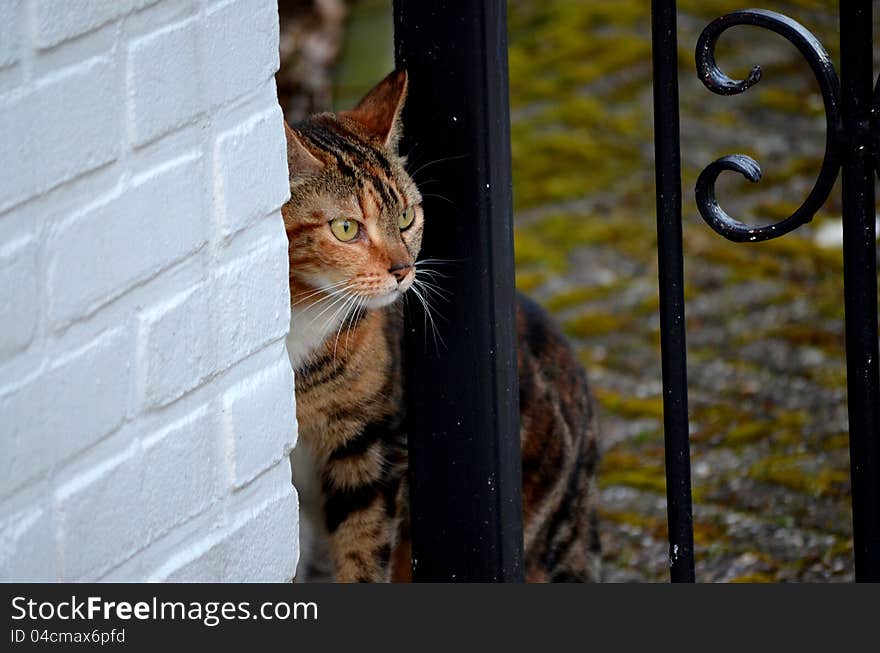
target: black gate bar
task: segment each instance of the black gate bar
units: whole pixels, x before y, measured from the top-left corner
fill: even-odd
[[[662,374],[663,378],[663,406],[670,573],[672,582],[693,582],[695,578],[694,561],[689,434],[682,237],[682,216],[679,119],[677,25],[675,0],[653,0],[652,5],[652,36],[655,154]]]
[[[406,353],[409,435],[413,575],[416,581],[521,581],[523,577],[522,503],[515,318],[506,23],[505,1],[458,2],[454,0],[394,0],[396,63],[409,72],[409,94],[404,113],[405,136],[401,151],[410,154],[411,169],[425,196],[426,226],[421,259],[446,259],[452,267],[443,285],[452,295],[448,302],[436,302],[437,341],[416,302],[409,301]]]
[[[872,0],[847,0],[840,2],[841,106],[844,133],[842,178],[844,270],[848,405],[856,579],[860,581],[880,582],[880,414],[880,393],[878,389],[878,333],[875,200],[874,177],[877,157],[872,136],[872,123],[873,81]]]

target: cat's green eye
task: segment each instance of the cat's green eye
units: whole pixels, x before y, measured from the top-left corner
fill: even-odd
[[[413,223],[415,215],[414,207],[410,206],[398,217],[398,224],[400,229],[403,230],[409,227]]]
[[[359,231],[359,224],[355,221],[341,218],[339,219],[335,219],[330,222],[330,226],[331,230],[338,240],[345,242],[353,240],[357,235]]]

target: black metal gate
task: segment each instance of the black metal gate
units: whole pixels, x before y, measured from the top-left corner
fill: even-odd
[[[473,581],[522,581],[522,527],[515,327],[505,1],[394,0],[396,61],[410,71],[411,87],[404,120],[407,127],[405,151],[417,150],[421,159],[440,163],[432,172],[448,194],[455,210],[437,210],[448,222],[427,232],[422,255],[458,260],[448,321],[437,326],[446,349],[425,347],[419,335],[408,329],[412,539],[414,580]],[[844,268],[848,396],[856,579],[880,582],[880,422],[874,174],[880,167],[880,82],[873,89],[871,0],[840,2],[841,83],[830,58],[816,38],[795,21],[770,11],[748,10],[728,14],[707,25],[695,47],[698,76],[711,91],[723,95],[739,94],[760,80],[760,67],[740,82],[729,78],[715,65],[716,40],[733,25],[753,25],[776,32],[794,44],[809,63],[821,88],[827,121],[826,155],[813,190],[793,215],[774,224],[752,228],[725,213],[716,199],[714,183],[722,171],[737,171],[752,181],[760,179],[760,166],[746,155],[731,155],[711,163],[700,176],[695,190],[699,212],[712,228],[730,241],[756,243],[781,236],[809,221],[829,196],[841,167],[843,171]],[[671,580],[694,581],[694,564],[687,391],[677,59],[676,0],[652,0],[657,209],[665,444]]]
[[[842,167],[844,276],[849,430],[856,580],[880,582],[880,396],[878,392],[878,326],[874,173],[878,166],[880,135],[880,80],[873,91],[872,0],[840,1],[841,82],[826,50],[808,30],[788,17],[766,10],[742,10],[717,18],[704,29],[696,45],[695,58],[699,78],[708,89],[720,95],[740,94],[761,80],[761,68],[756,66],[745,80],[732,80],[721,71],[715,61],[715,47],[720,35],[735,25],[750,25],[770,30],[789,40],[809,63],[822,92],[827,128],[825,155],[816,184],[794,214],[774,224],[756,227],[738,221],[722,210],[715,195],[715,181],[724,170],[738,172],[754,183],[761,178],[759,163],[744,155],[725,156],[709,164],[699,176],[695,190],[697,208],[709,227],[733,242],[756,243],[781,236],[810,221],[829,196]],[[660,268],[661,332],[668,511],[671,576],[673,581],[694,581],[692,510],[688,429],[685,321],[684,308],[676,4],[675,0],[654,0],[652,4],[658,249]]]

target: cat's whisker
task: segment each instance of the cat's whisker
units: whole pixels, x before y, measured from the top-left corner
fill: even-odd
[[[336,298],[310,321],[309,326],[313,324],[331,309],[340,305],[344,306],[348,299],[354,295],[347,291]],[[332,313],[335,317],[336,312]]]
[[[329,289],[348,283],[350,280],[346,279],[332,283],[321,286],[311,288],[296,294],[292,297],[298,297],[304,294],[310,294],[323,291]]]
[[[448,303],[451,298],[438,294],[436,289],[430,288],[420,284],[419,288],[423,290],[423,294],[427,302],[433,299]],[[441,312],[432,303],[431,307],[436,310],[438,314],[437,317],[443,321],[447,321]]]
[[[434,258],[429,258],[416,261],[415,264],[416,266],[429,263],[432,264],[457,264],[462,262],[466,259],[456,259]]]
[[[352,294],[346,290],[331,298],[332,299],[320,312],[313,316],[309,324],[310,327],[324,315],[331,310],[343,303]],[[322,303],[320,301],[315,303],[315,305]]]
[[[343,320],[343,325],[348,324],[345,328],[346,332],[345,345],[347,351],[348,348],[348,343],[351,332],[359,318],[360,312],[367,299],[363,297],[359,297],[350,310],[347,318]]]
[[[430,316],[435,325],[437,320],[448,323],[449,321],[437,307],[432,303],[431,298],[426,292],[423,296],[427,304],[431,311],[431,315]]]
[[[440,334],[433,315],[432,312],[433,305],[420,293],[414,284],[411,288],[423,306],[425,325],[425,332],[427,338],[427,326],[429,322],[434,340],[435,346],[439,354],[441,344],[444,348],[446,347],[445,342]],[[438,346],[438,338],[440,343]]]
[[[440,286],[436,283],[415,277],[413,285],[424,289],[426,293],[430,293],[432,296],[436,295],[438,299],[448,302],[452,296],[452,292]]]
[[[435,159],[419,166],[414,172],[410,173],[410,177],[415,180],[416,175],[423,170],[433,165],[443,162],[461,159],[470,156],[467,154],[459,155]]]
[[[428,275],[432,278],[438,277],[447,279],[452,278],[451,275],[444,274],[438,271],[427,268],[422,267],[422,268],[417,267],[415,272],[416,276],[420,273]]]
[[[300,298],[298,301],[292,303],[293,307],[313,296],[326,292],[350,282],[350,280],[344,280],[335,283],[326,285],[321,287],[304,291],[293,295],[291,299]]]
[[[431,193],[421,193],[422,197],[432,197],[440,199],[445,201],[451,205],[455,205],[453,201],[446,197],[442,195]]]
[[[417,274],[414,283],[420,285],[428,290],[437,294],[443,299],[448,301],[448,298],[452,296],[452,292],[442,287],[432,280],[433,281],[427,281],[423,279],[419,279]]]
[[[346,286],[345,288],[341,288],[318,299],[305,306],[300,310],[316,310],[322,303],[329,302],[326,306],[331,306],[335,305],[337,301],[350,293],[350,287]],[[324,313],[319,313],[317,317],[320,317]]]
[[[348,343],[351,331],[354,326],[361,317],[362,312],[365,308],[367,300],[366,298],[362,298],[360,302],[356,307],[352,318],[349,323],[346,333],[345,346],[348,350]]]
[[[316,300],[309,304],[303,308],[308,308],[313,309],[325,302],[332,299],[338,298],[344,295],[348,292],[348,288],[344,288],[339,290],[332,293],[328,293],[327,295]]]
[[[414,284],[410,289],[417,298],[421,304],[423,308],[423,323],[424,343],[425,349],[427,352],[427,320],[428,310],[425,304],[424,300],[421,295],[418,291]]]
[[[339,323],[336,333],[333,350],[333,358],[335,362],[339,337],[347,319],[349,316],[350,306],[356,303],[359,298],[354,294],[342,307],[342,318]],[[332,325],[332,320],[336,318],[336,314],[335,313],[330,322]]]
[[[346,302],[342,305],[340,309],[335,312],[328,322],[328,325],[332,325],[339,315],[342,314],[336,333],[333,351],[333,358],[335,362],[339,337],[343,328],[345,325],[347,320],[350,316],[352,307],[356,305],[361,298],[357,295],[352,294]]]

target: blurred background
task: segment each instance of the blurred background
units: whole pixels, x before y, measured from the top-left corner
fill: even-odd
[[[733,28],[718,45],[718,62],[726,73],[742,79],[755,63],[763,65],[764,81],[742,96],[723,98],[709,93],[696,78],[692,52],[701,29],[718,15],[750,6],[738,0],[679,0],[679,28],[685,260],[697,578],[702,581],[849,581],[853,580],[845,380],[840,203],[837,190],[812,223],[780,239],[756,245],[728,243],[701,221],[693,202],[693,185],[700,171],[717,156],[746,153],[761,162],[765,177],[757,185],[728,174],[718,184],[720,202],[733,217],[761,225],[790,215],[806,197],[818,172],[824,146],[824,114],[818,88],[806,63],[786,40],[757,28]],[[605,572],[608,581],[661,581],[668,580],[654,193],[649,1],[645,0],[508,0],[508,13],[517,286],[545,306],[571,339],[589,373],[600,411],[605,449],[600,474]],[[277,76],[279,99],[290,123],[314,111],[348,108],[393,67],[391,0],[281,0],[281,68]],[[838,58],[837,3],[829,0],[768,1],[761,5],[799,20]]]

